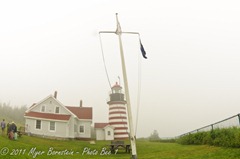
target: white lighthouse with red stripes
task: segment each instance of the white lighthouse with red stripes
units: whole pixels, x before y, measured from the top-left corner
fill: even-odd
[[[112,91],[109,96],[110,96],[110,100],[106,103],[109,105],[109,124],[114,127],[114,139],[117,140],[122,140],[127,139],[129,138],[128,131],[128,124],[126,108],[126,102],[124,96],[124,95],[122,92],[122,88],[116,81],[116,84],[112,87]]]

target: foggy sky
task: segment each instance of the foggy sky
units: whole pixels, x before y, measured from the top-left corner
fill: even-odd
[[[38,102],[56,90],[58,91],[58,99],[65,105],[77,106],[82,98],[83,105],[93,107],[94,122],[108,122],[108,108],[107,101],[110,90],[104,68],[98,32],[103,30],[116,31],[115,13],[118,13],[122,30],[139,32],[147,54],[148,60],[142,60],[137,35],[123,35],[123,44],[126,61],[133,116],[135,121],[137,109],[138,67],[140,62],[141,68],[141,99],[139,113],[139,121],[137,133],[137,137],[148,136],[156,129],[161,137],[178,135],[240,113],[240,46],[240,18],[239,1],[221,1],[213,0],[193,1],[187,0],[153,1],[125,1],[96,0],[90,1],[29,1],[0,1],[0,103],[9,103],[14,106],[26,105],[30,107],[32,103]],[[112,34],[102,36],[103,48],[110,79],[112,85],[117,81],[119,76],[122,85],[122,76],[117,35]]]

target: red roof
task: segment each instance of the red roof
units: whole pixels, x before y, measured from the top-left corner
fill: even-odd
[[[103,128],[107,126],[108,125],[110,124],[108,123],[95,123],[94,126],[96,128]]]
[[[92,107],[78,107],[66,106],[67,110],[68,109],[80,119],[92,119]]]
[[[122,88],[118,83],[117,81],[114,86],[111,87],[113,88],[117,87],[118,88]]]
[[[25,113],[25,116],[37,118],[51,119],[56,120],[69,120],[71,116],[72,115],[57,114],[44,113],[36,112],[30,111],[32,112]]]

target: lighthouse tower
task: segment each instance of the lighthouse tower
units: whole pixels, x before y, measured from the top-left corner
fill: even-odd
[[[124,94],[122,92],[122,88],[116,81],[116,83],[112,88],[112,90],[109,96],[110,96],[110,100],[106,103],[109,105],[109,124],[114,127],[114,139],[116,140],[120,140],[129,138],[128,131],[128,125],[126,107],[126,102],[124,98]]]

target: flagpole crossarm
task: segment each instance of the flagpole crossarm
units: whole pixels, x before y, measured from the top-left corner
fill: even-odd
[[[135,34],[140,35],[138,32],[122,32],[122,34]]]
[[[114,33],[118,35],[119,34],[115,31],[99,31],[99,34],[106,33]],[[121,32],[121,34],[133,34],[140,35],[140,33],[136,32]]]
[[[104,33],[117,33],[114,31],[99,31],[99,34]]]

